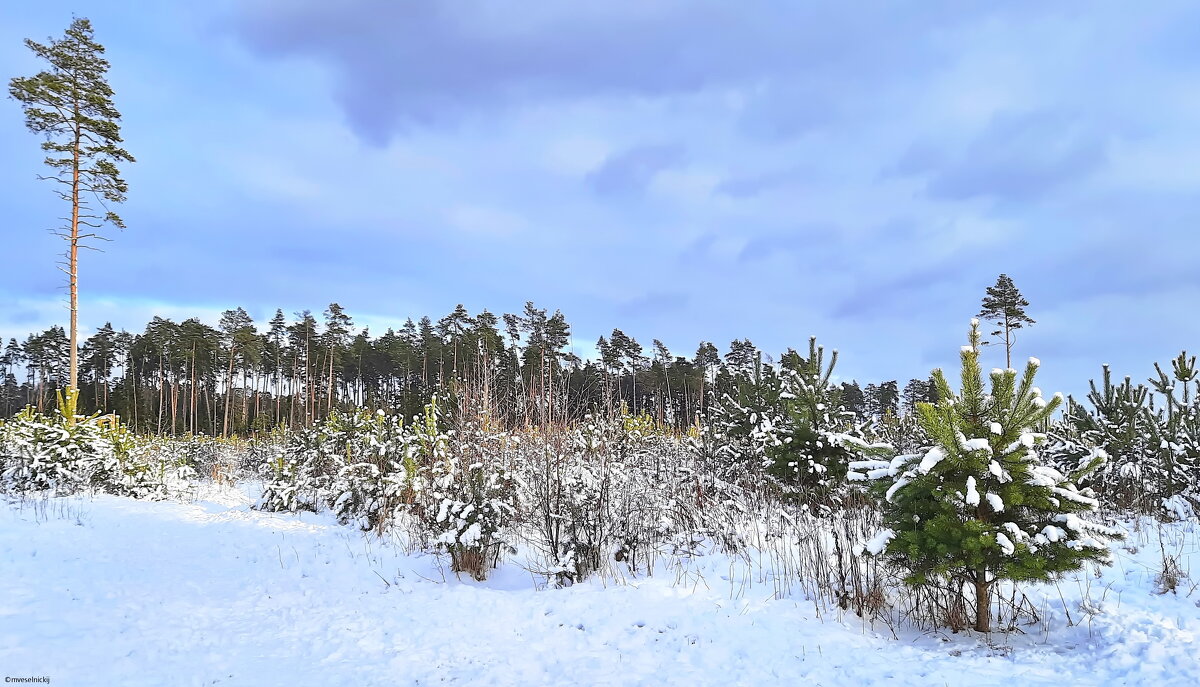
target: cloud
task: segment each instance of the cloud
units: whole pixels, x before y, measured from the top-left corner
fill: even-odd
[[[399,132],[460,120],[468,114],[551,100],[661,97],[735,88],[752,98],[745,109],[745,126],[769,136],[790,135],[833,120],[848,84],[859,89],[906,72],[914,77],[939,64],[939,45],[914,34],[943,29],[993,12],[987,4],[932,2],[915,7],[880,4],[868,9],[759,0],[734,6],[717,0],[643,2],[624,0],[602,3],[525,3],[518,13],[484,0],[442,3],[377,0],[258,0],[237,4],[228,29],[250,49],[263,56],[314,61],[328,68],[339,104],[363,139],[382,146]]]
[[[934,170],[928,181],[928,193],[938,199],[961,200],[982,197],[1006,201],[1033,201],[1050,195],[1066,186],[1079,183],[1102,167],[1107,159],[1106,142],[1103,136],[1089,128],[1081,118],[1055,112],[1042,111],[1022,114],[1001,113],[996,115],[984,130],[972,141],[958,158],[939,168],[932,159],[902,159],[897,165],[917,170],[923,163]]]
[[[745,244],[738,255],[739,262],[746,263],[764,260],[774,257],[785,257],[793,259],[807,259],[812,263],[821,262],[836,255],[836,247],[843,244],[843,228],[836,225],[819,223],[809,223],[783,232],[764,234],[752,237]]]
[[[953,262],[911,268],[896,275],[874,280],[866,280],[837,304],[832,314],[834,318],[908,318],[930,307],[933,300],[942,300],[945,285],[959,282],[966,271],[964,264]]]
[[[887,177],[901,177],[922,175],[936,170],[946,162],[946,152],[943,147],[929,140],[922,140],[911,143],[895,163],[885,168],[883,175]]]
[[[525,219],[513,213],[500,209],[470,206],[461,206],[450,209],[447,214],[448,223],[467,234],[486,237],[511,237],[526,229],[528,225]]]
[[[716,186],[716,192],[738,199],[746,199],[755,197],[767,192],[800,184],[804,181],[819,176],[819,172],[806,165],[794,165],[785,168],[726,177]]]
[[[588,183],[595,192],[603,196],[634,195],[643,192],[660,172],[677,167],[684,162],[685,154],[683,147],[676,144],[658,144],[637,146],[608,157],[601,165],[589,173],[586,178]]]
[[[657,318],[684,310],[691,300],[687,294],[674,291],[669,292],[655,291],[622,302],[619,306],[619,312],[623,315],[640,319],[651,317]]]

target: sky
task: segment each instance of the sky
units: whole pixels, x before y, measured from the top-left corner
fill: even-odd
[[[1200,237],[1200,6],[1190,2],[902,2],[829,3],[608,0],[602,3],[265,0],[136,3],[75,0],[67,3],[0,3],[0,76],[31,75],[41,68],[21,41],[60,36],[74,15],[90,17],[108,58],[127,149],[138,159],[124,171],[131,188],[121,213],[129,228],[81,259],[81,326],[88,332],[104,322],[139,331],[153,314],[215,322],[222,310],[242,305],[258,320],[337,302],[372,332],[427,314],[436,320],[462,302],[470,311],[519,312],[526,301],[566,314],[578,353],[590,356],[596,338],[617,326],[647,346],[657,337],[677,354],[691,356],[700,342],[748,338],[769,354],[806,346],[809,335],[840,352],[839,377],[873,381],[922,377],[938,366],[952,370],[985,288],[1006,272],[1029,301],[1034,325],[1019,332],[1014,355],[1042,359],[1041,388],[1082,394],[1103,363],[1142,380],[1185,347],[1200,348]],[[48,234],[65,210],[38,176],[42,154],[15,101],[0,99],[0,337],[21,336],[67,320],[59,240]],[[985,351],[985,366],[1003,366],[999,348]]]

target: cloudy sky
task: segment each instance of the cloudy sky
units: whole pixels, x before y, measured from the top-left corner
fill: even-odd
[[[567,315],[580,353],[613,327],[689,356],[699,341],[748,337],[770,353],[804,345],[809,334],[842,352],[841,376],[870,381],[926,375],[932,366],[953,366],[968,321],[998,274],[1008,273],[1029,300],[1037,325],[1021,333],[1016,353],[1043,359],[1043,388],[1079,393],[1103,362],[1141,379],[1183,347],[1200,348],[1200,237],[1200,6],[1190,2],[1011,2],[806,3],[649,0],[590,2],[307,0],[129,3],[79,1],[0,4],[0,64],[6,78],[39,70],[21,39],[60,36],[74,14],[89,17],[107,50],[128,148],[139,160],[126,173],[131,189],[122,213],[129,227],[101,252],[83,255],[81,323],[139,328],[153,315],[214,318],[238,304],[259,318],[338,302],[372,331],[410,316],[442,316],[461,301],[472,311],[518,312],[526,300]],[[0,204],[5,210],[0,266],[0,336],[18,336],[66,319],[52,228],[63,211],[37,176],[42,155],[14,100],[0,101]]]

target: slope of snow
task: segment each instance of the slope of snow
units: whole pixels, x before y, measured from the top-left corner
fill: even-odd
[[[436,683],[511,685],[1016,685],[1185,685],[1200,682],[1200,596],[1186,579],[1175,594],[1153,594],[1156,543],[1144,531],[1138,555],[1123,552],[1100,580],[1087,575],[1031,591],[1047,626],[1026,628],[1027,634],[994,634],[990,645],[977,636],[917,634],[866,626],[852,614],[838,619],[801,598],[776,600],[770,585],[756,585],[727,557],[710,556],[624,584],[591,582],[564,589],[539,589],[538,579],[509,561],[486,584],[458,581],[431,555],[410,555],[322,516],[252,512],[245,492],[212,491],[197,503],[155,503],[112,497],[0,504],[0,671],[7,676],[47,676],[58,685],[398,685]],[[1195,529],[1170,531],[1185,566],[1197,562]]]

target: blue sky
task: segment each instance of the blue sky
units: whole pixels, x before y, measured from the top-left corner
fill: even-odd
[[[747,337],[769,352],[805,345],[809,334],[842,352],[841,375],[870,381],[926,375],[935,366],[953,366],[968,321],[999,272],[1009,273],[1029,300],[1037,325],[1021,333],[1016,353],[1043,359],[1042,388],[1079,393],[1104,361],[1138,378],[1200,338],[1196,306],[1200,290],[1200,8],[1193,3],[978,2],[838,3],[625,1],[553,3],[250,0],[203,3],[7,3],[0,7],[0,64],[6,78],[39,69],[20,41],[60,35],[74,13],[89,17],[108,53],[127,146],[139,161],[128,169],[127,231],[81,263],[82,325],[139,328],[154,314],[215,320],[222,309],[242,305],[258,318],[339,302],[372,332],[410,316],[442,316],[461,301],[472,311],[518,312],[526,299],[566,314],[581,354],[613,327],[689,356],[699,341]],[[55,239],[44,232],[61,213],[48,186],[36,181],[42,156],[14,101],[0,101],[0,204],[6,209],[0,275],[0,334],[6,338],[66,320]]]

